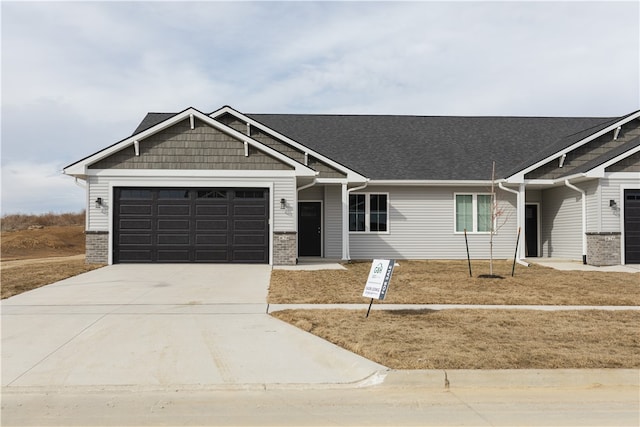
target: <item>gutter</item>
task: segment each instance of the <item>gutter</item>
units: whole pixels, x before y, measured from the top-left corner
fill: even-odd
[[[521,211],[520,213],[521,206],[520,202],[521,194],[520,192],[509,188],[504,186],[502,182],[498,182],[498,187],[503,190],[511,193],[516,194],[517,198],[516,207],[517,205],[517,224],[518,228],[522,230],[521,217]],[[517,249],[518,255],[516,261],[517,263],[527,267],[531,265],[526,262],[522,256],[521,245],[519,244]],[[526,230],[525,232],[525,239],[526,237]]]
[[[586,192],[583,190],[570,183],[569,178],[564,181],[565,186],[577,192],[581,193],[582,217],[582,258],[583,264],[587,265],[587,260],[586,249],[587,245],[586,238]]]
[[[296,188],[297,192],[311,187],[317,184],[317,177],[314,177],[311,183]]]

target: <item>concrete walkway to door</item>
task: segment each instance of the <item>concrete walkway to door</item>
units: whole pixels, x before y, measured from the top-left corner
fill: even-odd
[[[27,388],[57,389],[61,387],[116,388],[131,386],[143,389],[221,389],[332,385],[374,381],[386,371],[385,367],[365,359],[267,315],[266,303],[271,267],[266,265],[214,265],[210,264],[168,265],[121,265],[106,267],[27,292],[2,301],[2,385],[6,390]]]

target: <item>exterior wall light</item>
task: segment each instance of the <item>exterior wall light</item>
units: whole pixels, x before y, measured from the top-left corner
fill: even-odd
[[[280,209],[283,209],[283,211],[286,207],[286,200],[285,198],[281,198],[280,201]]]
[[[609,201],[609,205],[610,207],[615,209],[617,206],[617,204],[615,200],[611,199]]]
[[[98,197],[95,201],[95,207],[97,208],[101,208],[103,205],[103,201],[101,197]]]

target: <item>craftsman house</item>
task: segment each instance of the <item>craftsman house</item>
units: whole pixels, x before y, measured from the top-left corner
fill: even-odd
[[[179,113],[149,113],[130,136],[65,168],[64,173],[87,183],[87,261],[103,263],[143,263],[210,262],[292,264],[305,257],[336,259],[453,259],[466,257],[465,232],[472,258],[489,258],[489,236],[493,228],[493,257],[510,258],[514,253],[519,228],[518,258],[551,257],[580,260],[595,265],[640,263],[640,111],[614,118],[513,117],[466,117],[276,114],[246,114],[226,106],[208,115],[190,107]],[[494,200],[498,216],[492,219]]]

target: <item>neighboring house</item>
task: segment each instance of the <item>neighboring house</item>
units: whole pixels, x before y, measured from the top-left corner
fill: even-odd
[[[595,265],[640,263],[640,111],[618,118],[448,117],[347,115],[244,114],[226,106],[208,115],[190,107],[179,113],[149,113],[131,136],[64,168],[64,173],[87,182],[87,261],[103,263],[148,262],[247,262],[294,265],[300,256],[343,260],[381,258],[410,259],[465,259],[465,228],[472,258],[489,258],[492,161],[496,163],[496,194],[501,214],[495,222],[493,257],[506,258],[514,256],[518,228],[522,230],[517,257],[553,257],[580,260]]]

